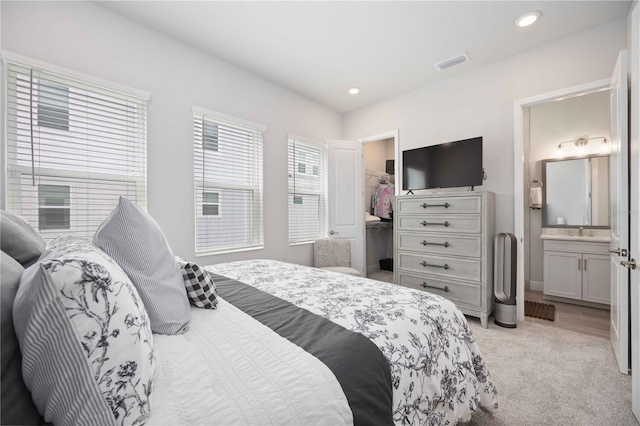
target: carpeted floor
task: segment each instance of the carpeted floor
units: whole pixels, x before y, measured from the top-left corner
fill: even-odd
[[[495,415],[488,415],[482,412],[476,413],[467,425],[537,425],[639,425],[631,411],[631,377],[623,375],[618,372],[613,353],[608,340],[576,332],[524,321],[519,323],[517,329],[504,329],[490,322],[489,329],[481,328],[479,320],[467,317],[478,342],[498,392],[499,410]]]

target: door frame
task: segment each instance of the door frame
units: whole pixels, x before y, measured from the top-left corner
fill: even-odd
[[[363,145],[363,158],[364,156],[364,146],[365,144],[393,138],[394,140],[394,152],[395,160],[394,164],[395,196],[399,195],[399,189],[402,185],[402,176],[398,172],[402,170],[401,165],[402,159],[400,154],[399,135],[399,130],[395,129],[356,140]],[[362,253],[360,253],[362,263],[364,266],[366,277],[366,222],[362,232],[362,236],[364,243]],[[362,214],[364,214],[366,202],[365,197],[365,183],[363,179],[362,187],[360,190],[361,196],[360,205]],[[365,172],[364,157],[362,160],[362,166],[361,175],[364,176]]]
[[[524,174],[524,161],[525,113],[529,107],[546,102],[564,99],[608,89],[610,84],[610,79],[608,78],[580,85],[570,87],[515,101],[514,106],[514,229],[517,240],[517,289],[516,293],[517,311],[517,321],[524,321],[524,295],[525,291],[524,274],[524,241],[525,237],[524,226],[525,187]]]

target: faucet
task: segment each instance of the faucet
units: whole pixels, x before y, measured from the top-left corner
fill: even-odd
[[[578,237],[579,236],[583,236],[584,227],[583,229],[583,227],[579,227]]]

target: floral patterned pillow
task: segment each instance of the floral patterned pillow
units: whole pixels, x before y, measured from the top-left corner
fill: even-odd
[[[149,418],[154,366],[154,345],[147,312],[135,288],[126,274],[112,258],[90,242],[77,238],[67,237],[54,240],[36,263],[24,272],[15,302],[13,314],[16,331],[23,356],[23,376],[37,406],[46,421],[56,424],[84,424],[129,425],[144,423]]]

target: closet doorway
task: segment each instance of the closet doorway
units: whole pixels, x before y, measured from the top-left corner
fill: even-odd
[[[394,196],[398,194],[396,182],[398,139],[398,131],[394,131],[362,139],[363,147],[363,213],[365,217],[365,243],[364,247],[365,271],[367,277],[376,280],[393,283],[393,242],[393,212]]]

